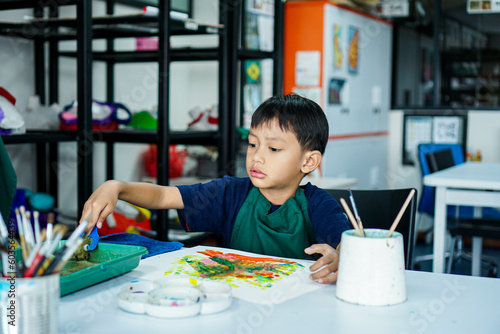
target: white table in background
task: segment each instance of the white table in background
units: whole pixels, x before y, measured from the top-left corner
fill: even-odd
[[[475,207],[474,214],[476,217],[480,217],[480,207],[500,207],[500,163],[468,162],[428,175],[423,178],[423,183],[428,186],[436,187],[434,220],[433,271],[437,273],[444,273],[445,236],[447,221],[447,205],[462,205]],[[476,236],[473,240],[473,255],[472,274],[479,277],[480,271],[480,261],[482,250],[482,239]]]
[[[128,313],[118,308],[116,297],[122,285],[136,279],[145,279],[152,280],[162,277],[167,266],[164,254],[142,260],[137,268],[126,274],[63,297],[60,301],[58,326],[58,333],[179,333],[186,334],[215,333],[219,334],[250,333],[373,333],[498,333],[500,329],[500,279],[479,277],[451,275],[412,271],[406,271],[407,293],[407,301],[397,305],[381,307],[367,307],[347,303],[335,298],[336,286],[330,285],[279,304],[260,305],[234,299],[230,308],[218,314],[204,315],[181,319],[164,319]]]

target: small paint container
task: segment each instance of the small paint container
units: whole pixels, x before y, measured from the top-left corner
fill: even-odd
[[[226,309],[231,305],[232,301],[231,286],[223,283],[217,282],[208,281],[204,281],[200,283],[199,288],[203,294],[203,301],[201,309],[201,314],[211,314],[220,312]]]
[[[154,283],[150,281],[136,281],[123,285],[118,296],[118,306],[125,311],[138,314],[142,314],[146,313],[146,305],[148,298],[148,293],[154,289],[155,287]]]
[[[181,318],[194,316],[200,313],[202,298],[202,294],[200,290],[196,288],[186,287],[167,287],[153,290],[149,292],[146,307],[146,313],[151,316],[162,318]]]
[[[404,302],[406,297],[404,251],[403,236],[395,231],[391,237],[387,238],[389,230],[371,229],[364,229],[366,237],[360,237],[355,230],[344,231],[341,240],[341,245],[336,293],[337,298],[350,303],[371,306],[379,306],[392,305]]]
[[[170,318],[186,317],[200,314],[211,314],[223,311],[231,305],[232,301],[231,285],[223,283],[186,277],[178,278],[165,277],[154,281],[137,281],[131,282],[122,286],[118,295],[118,306],[125,311],[138,314],[146,314],[157,317]]]

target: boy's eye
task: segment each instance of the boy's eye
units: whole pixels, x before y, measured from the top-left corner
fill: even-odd
[[[269,149],[273,152],[278,152],[282,150],[276,148],[270,147]]]
[[[254,148],[258,145],[251,143],[247,144],[250,146],[248,147]]]

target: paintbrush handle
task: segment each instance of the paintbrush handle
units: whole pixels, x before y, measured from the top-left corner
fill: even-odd
[[[390,228],[387,238],[391,237],[391,236],[395,230],[401,219],[405,211],[409,204],[415,193],[415,189],[412,189],[409,194],[399,212]]]
[[[340,198],[341,205],[343,206],[344,210],[348,216],[349,219],[354,228],[361,237],[362,235],[362,233],[353,215],[346,202],[343,198]]]
[[[363,237],[365,237],[365,234],[363,225],[360,217],[358,216],[356,219],[361,232]]]

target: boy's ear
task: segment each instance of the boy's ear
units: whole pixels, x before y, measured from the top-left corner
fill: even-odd
[[[313,150],[315,151],[308,151],[306,154],[305,158],[305,162],[302,167],[301,171],[306,174],[310,173],[316,169],[320,165],[322,158],[322,154],[317,150]]]

